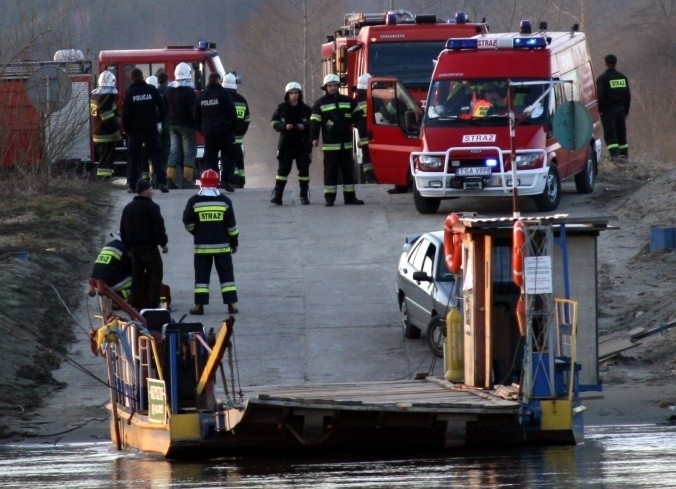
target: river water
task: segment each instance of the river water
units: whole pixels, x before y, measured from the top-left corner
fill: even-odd
[[[574,447],[553,447],[466,452],[434,457],[384,458],[380,457],[354,459],[344,458],[310,460],[289,458],[226,458],[200,463],[173,463],[139,454],[116,452],[109,442],[74,444],[26,444],[0,445],[0,488],[58,488],[62,489],[127,488],[313,488],[525,488],[655,488],[676,487],[676,426],[587,426],[585,443]]]

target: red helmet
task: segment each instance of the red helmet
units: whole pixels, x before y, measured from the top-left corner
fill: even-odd
[[[208,169],[202,173],[200,180],[201,187],[216,188],[219,186],[219,176],[217,172],[212,169]]]

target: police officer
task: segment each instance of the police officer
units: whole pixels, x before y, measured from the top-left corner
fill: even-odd
[[[234,280],[233,264],[231,254],[237,252],[239,232],[237,228],[232,201],[218,190],[219,180],[217,171],[209,169],[202,173],[200,181],[201,189],[189,199],[183,213],[183,221],[186,230],[194,236],[195,305],[190,309],[190,314],[199,315],[204,314],[204,305],[209,304],[209,285],[212,263],[214,263],[219,277],[223,303],[228,305],[228,312],[233,314],[238,312],[237,301],[237,292]]]
[[[353,146],[352,126],[355,121],[354,115],[355,103],[347,97],[338,93],[339,83],[339,77],[333,73],[324,77],[322,89],[327,93],[316,101],[312,109],[311,122],[311,138],[313,146],[317,148],[320,130],[322,135],[322,147],[324,158],[324,187],[325,205],[329,207],[333,206],[336,198],[338,177],[338,172],[342,173],[344,201],[345,205],[364,205],[363,201],[356,198],[354,183],[352,150]]]
[[[270,202],[277,205],[283,205],[282,197],[294,159],[298,170],[298,177],[300,188],[300,199],[302,205],[309,205],[309,168],[311,161],[310,153],[311,149],[310,136],[310,118],[313,110],[303,102],[303,96],[301,85],[296,82],[289,82],[285,87],[284,103],[279,104],[272,117],[271,125],[279,134],[277,158],[279,163],[273,196]]]
[[[620,157],[626,159],[628,155],[628,148],[625,121],[630,109],[631,96],[627,77],[615,69],[617,58],[612,54],[607,54],[605,58],[606,71],[599,76],[596,82],[597,88],[598,106],[604,131],[604,138],[612,160]]]
[[[165,109],[156,87],[145,82],[142,71],[138,68],[134,68],[130,74],[132,83],[126,91],[123,116],[123,126],[128,138],[128,156],[127,181],[130,193],[136,193],[136,186],[143,163],[143,146],[145,145],[151,160],[157,179],[157,184],[163,193],[168,192],[159,134],[162,128],[161,122],[165,117]]]
[[[362,173],[365,183],[375,183],[374,173],[369,151],[368,144],[367,117],[367,91],[368,81],[372,76],[368,73],[364,73],[358,77],[356,101],[357,103],[355,110],[359,112],[355,114],[357,128],[359,137],[358,142],[358,146],[361,150],[362,154]]]
[[[124,300],[129,301],[131,294],[132,278],[131,274],[132,270],[132,262],[122,241],[121,241],[119,233],[110,233],[114,239],[105,244],[97,257],[93,267],[91,278],[103,280],[106,284],[121,296]]]
[[[231,183],[234,188],[244,188],[245,181],[243,138],[247,131],[250,124],[251,119],[248,102],[241,94],[237,93],[237,76],[233,73],[227,73],[224,78],[223,82],[223,86],[230,94],[235,105],[237,118],[235,125],[235,143],[234,147],[235,163],[234,175],[231,179]]]
[[[118,141],[122,139],[119,122],[119,116],[116,103],[117,94],[115,74],[107,70],[99,74],[98,87],[91,92],[90,101],[90,110],[92,137],[98,164],[97,169],[97,178],[104,180],[110,180],[113,175],[115,149]]]
[[[221,160],[221,187],[230,192],[235,192],[230,180],[234,173],[235,164],[234,149],[234,133],[237,116],[233,100],[229,92],[221,86],[221,76],[217,73],[210,73],[205,90],[198,97],[195,109],[195,123],[205,137],[204,160],[206,167],[218,172],[219,152]]]

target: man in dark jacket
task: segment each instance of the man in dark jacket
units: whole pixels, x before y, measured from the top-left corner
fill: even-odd
[[[311,160],[310,156],[311,146],[309,133],[312,110],[308,105],[303,102],[303,95],[300,84],[296,82],[291,82],[286,85],[285,90],[284,102],[279,105],[273,114],[271,122],[273,128],[279,133],[277,158],[279,162],[275,186],[271,203],[282,206],[282,197],[289,173],[295,159],[298,172],[298,177],[300,188],[300,199],[302,205],[309,205],[309,167]]]
[[[128,138],[128,158],[127,179],[130,193],[134,193],[143,163],[143,148],[144,144],[152,162],[158,185],[163,193],[168,192],[159,134],[162,128],[161,122],[165,117],[165,107],[156,88],[144,82],[142,70],[135,68],[130,73],[132,83],[125,93],[125,98],[123,114],[123,126]]]
[[[158,247],[162,248],[162,253],[168,253],[168,239],[159,206],[151,200],[153,193],[150,182],[143,180],[138,180],[136,190],[138,195],[123,209],[120,225],[121,240],[130,253],[132,260],[132,272],[131,305],[137,309],[145,307],[154,308],[160,307],[160,294],[163,276],[163,263]],[[142,304],[144,278],[148,288],[149,304]]]
[[[237,251],[239,233],[231,200],[220,192],[218,188],[219,183],[218,172],[210,169],[203,172],[200,180],[201,190],[189,199],[183,212],[183,221],[186,230],[194,236],[195,305],[189,310],[191,314],[200,315],[204,313],[204,305],[209,304],[209,284],[213,261],[219,277],[223,303],[228,305],[228,313],[238,313],[237,300],[237,290],[235,285],[232,259],[231,255]]]
[[[204,158],[205,166],[218,172],[219,152],[221,160],[221,173],[220,177],[221,187],[230,192],[234,192],[230,180],[234,173],[235,164],[234,149],[234,134],[236,119],[236,110],[232,98],[226,89],[221,86],[221,76],[217,73],[210,73],[208,80],[208,84],[197,100],[195,111],[195,124],[205,137]]]
[[[165,93],[170,122],[171,146],[167,170],[167,177],[170,188],[196,188],[193,184],[195,177],[197,145],[196,136],[196,127],[194,117],[195,107],[197,98],[194,87],[192,67],[186,63],[179,63],[175,70],[175,80],[170,84]],[[182,179],[177,171],[182,167]]]
[[[237,92],[237,76],[233,73],[227,73],[224,78],[223,87],[229,92],[233,99],[235,105],[237,118],[235,125],[235,141],[234,145],[235,165],[234,174],[230,181],[234,188],[243,188],[246,182],[245,177],[244,162],[243,139],[248,129],[251,119],[248,102],[242,95]]]
[[[598,77],[596,82],[597,88],[598,106],[604,131],[604,138],[612,160],[620,157],[626,159],[628,155],[628,147],[626,133],[626,125],[625,121],[630,109],[631,96],[627,77],[615,69],[617,59],[615,55],[609,54],[605,58],[606,71]]]
[[[322,135],[322,148],[324,156],[324,187],[325,205],[329,207],[334,205],[337,191],[338,171],[342,173],[344,201],[345,205],[364,205],[363,201],[356,198],[354,182],[352,149],[353,145],[352,126],[355,121],[354,117],[355,103],[347,97],[338,93],[339,79],[337,75],[329,74],[324,77],[322,89],[327,93],[316,101],[312,109],[311,122],[311,137],[313,146],[317,148],[320,131]]]

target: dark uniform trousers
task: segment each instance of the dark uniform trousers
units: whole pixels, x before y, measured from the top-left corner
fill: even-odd
[[[131,305],[139,310],[144,307],[153,308],[158,308],[160,303],[160,292],[162,284],[163,274],[163,263],[157,244],[146,244],[144,245],[135,245],[130,247],[130,252],[132,260],[132,275],[131,298]],[[145,274],[147,277],[147,290],[148,304],[142,304],[144,277]]]
[[[354,182],[352,148],[347,150],[327,151],[323,151],[324,161],[324,186],[325,198],[327,202],[334,202],[336,197],[339,171],[342,176],[343,193],[347,196],[354,196],[355,193]]]
[[[224,304],[233,303],[238,303],[236,287],[234,281],[234,273],[231,252],[210,253],[195,253],[194,258],[195,282],[195,304],[201,305],[205,305],[209,304],[209,284],[212,265],[213,261],[220,281],[220,289]]]
[[[221,159],[220,182],[228,182],[234,174],[235,168],[235,146],[232,140],[221,136],[205,136],[204,157],[204,161],[205,169],[211,169],[219,173],[219,153]]]
[[[290,174],[293,164],[295,159],[298,172],[299,181],[309,181],[309,169],[311,161],[310,156],[306,150],[302,148],[295,150],[290,150],[286,149],[280,150],[278,157],[278,176],[286,177]]]
[[[243,147],[242,143],[234,143],[234,162],[235,166],[233,170],[233,174],[232,183],[244,187],[246,182],[245,178],[244,161],[244,156]]]
[[[134,189],[141,173],[147,171],[144,167],[144,163],[149,155],[157,179],[157,185],[166,185],[166,176],[159,135],[156,131],[152,131],[144,133],[135,133],[129,137],[128,146],[128,164],[127,175],[128,185],[130,189]]]
[[[604,132],[604,138],[611,157],[622,155],[628,157],[628,149],[626,133],[625,108],[623,104],[614,104],[603,111],[601,115],[601,120]]]

